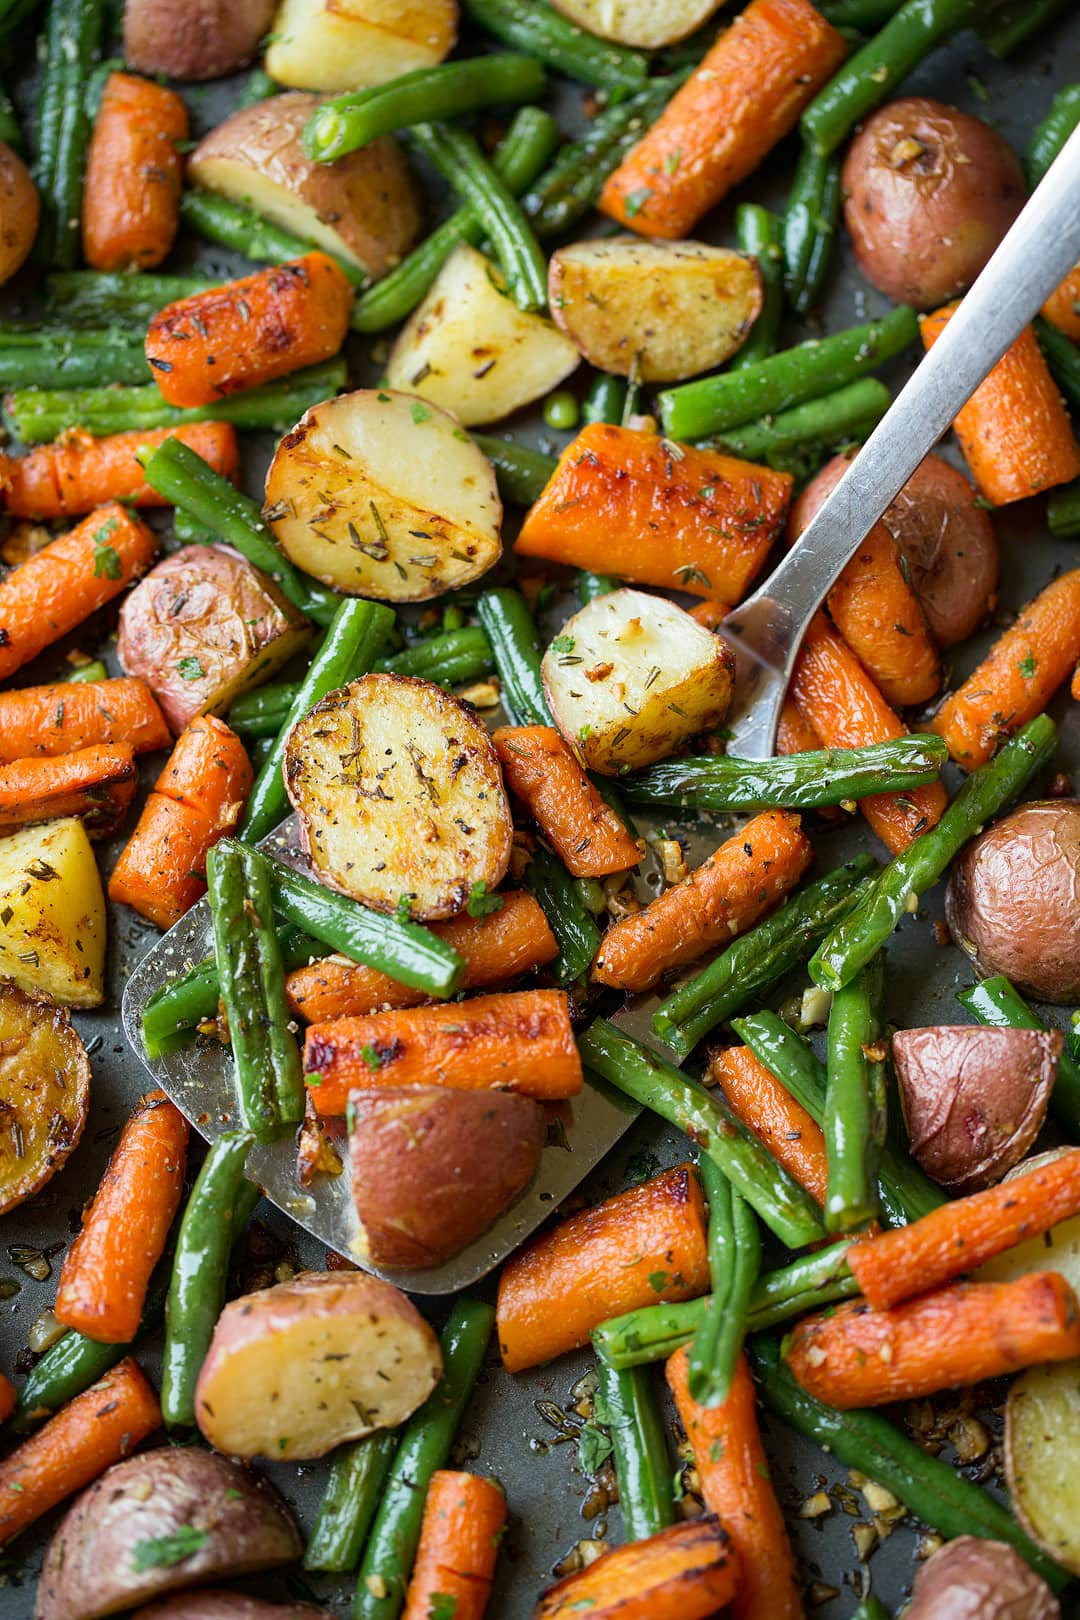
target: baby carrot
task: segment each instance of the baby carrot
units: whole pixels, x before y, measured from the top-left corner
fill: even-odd
[[[533,1620],[579,1620],[586,1612],[589,1620],[705,1620],[727,1606],[737,1588],[740,1567],[731,1539],[716,1517],[709,1515],[663,1529],[647,1539],[633,1541],[601,1556],[585,1568],[566,1577],[543,1593]]]
[[[785,1353],[791,1372],[802,1387],[829,1406],[842,1410],[908,1400],[1013,1372],[1030,1365],[1072,1358],[1080,1354],[1080,1307],[1070,1286],[1058,1273],[1048,1271],[1027,1274],[1009,1283],[957,1283],[884,1310],[875,1310],[865,1301],[850,1301],[798,1322]]]
[[[0,583],[0,680],[6,678],[123,591],[152,564],[157,538],[147,526],[118,504],[108,504],[89,514],[79,525],[15,567]]]
[[[0,763],[72,753],[99,744],[126,745],[135,754],[158,750],[169,745],[170,735],[163,716],[149,688],[139,679],[126,677],[93,682],[65,682],[0,692]]]
[[[0,1545],[6,1545],[61,1501],[79,1491],[127,1455],[162,1423],[157,1396],[135,1361],[126,1357],[84,1392],[67,1403],[52,1419],[0,1463]]]
[[[767,153],[795,126],[802,111],[847,54],[846,41],[807,0],[755,0],[725,29],[689,80],[677,91],[658,120],[609,177],[600,196],[600,208],[617,221],[645,235],[678,238],[690,235],[697,221],[758,166]]]
[[[583,1084],[582,1068],[570,1023],[567,993],[559,990],[534,990],[494,994],[453,1002],[338,1019],[308,1027],[304,1051],[305,1076],[318,1114],[345,1114],[350,1090],[386,1086],[433,1084],[462,1089],[504,1087],[551,1102],[578,1094]]]
[[[722,1405],[706,1408],[696,1402],[689,1391],[687,1351],[685,1346],[669,1358],[665,1373],[694,1456],[694,1462],[706,1507],[725,1525],[740,1559],[740,1575],[732,1605],[732,1620],[800,1620],[803,1612],[786,1525],[773,1489],[757,1423],[754,1388],[745,1356],[738,1356],[730,1392]]]
[[[504,1265],[499,1284],[496,1322],[501,1355],[508,1372],[520,1371],[588,1343],[591,1330],[609,1317],[647,1305],[696,1298],[710,1288],[704,1201],[697,1173],[689,1164],[668,1170],[544,1231]]]
[[[135,791],[137,776],[131,746],[124,744],[98,744],[54,757],[34,756],[0,764],[0,836],[25,825],[72,816],[81,817],[91,838],[111,837],[123,823]]]
[[[189,1128],[181,1113],[157,1090],[141,1098],[123,1130],[78,1236],[64,1257],[55,1310],[58,1320],[97,1342],[127,1344],[135,1339],[143,1309],[149,1278],[164,1249],[168,1233],[182,1196]]]
[[[1067,681],[1080,656],[1080,569],[1074,569],[1051,582],[1021,613],[1015,623],[994,644],[986,658],[958,690],[946,697],[931,726],[946,739],[951,757],[970,771],[990,759],[999,743],[1043,712],[1056,690]]]
[[[815,729],[803,715],[791,698],[787,697],[784,701],[777,733],[776,752],[782,756],[817,750],[822,747],[822,741]]]
[[[1080,452],[1067,411],[1030,326],[1021,334],[956,416],[953,426],[968,466],[983,496],[996,505],[1011,503],[1080,476]],[[919,318],[924,347],[929,351],[959,305],[953,303]]]
[[[466,1472],[438,1470],[432,1474],[425,1499],[420,1537],[401,1620],[427,1620],[443,1611],[454,1620],[483,1620],[491,1592],[499,1545],[508,1515],[505,1494],[497,1481]]]
[[[772,809],[759,814],[724,844],[686,880],[665,891],[640,912],[618,921],[604,936],[593,965],[593,981],[627,991],[645,991],[666,971],[694,961],[720,942],[726,944],[755,923],[797,884],[814,856],[796,813]]]
[[[708,629],[716,631],[724,619],[730,611],[729,605],[716,599],[705,599],[692,607],[689,611],[691,617]]]
[[[186,407],[210,405],[224,397],[266,383],[336,355],[347,332],[353,290],[342,268],[324,253],[314,251],[300,259],[267,268],[249,276],[168,305],[151,320],[146,339],[146,354],[163,399],[170,405]]]
[[[600,877],[628,870],[639,863],[644,852],[620,818],[596,790],[559,733],[552,727],[536,725],[498,728],[492,735],[508,789],[525,804],[544,836],[573,877]]]
[[[132,74],[112,72],[106,80],[88,150],[82,208],[83,253],[88,265],[97,270],[149,269],[159,264],[169,253],[178,226],[183,162],[178,144],[189,137],[189,122],[185,103],[177,92]]]
[[[721,1088],[731,1110],[755,1134],[781,1166],[823,1206],[825,1202],[828,1168],[824,1136],[816,1122],[747,1046],[739,1046],[716,1051],[710,1061],[709,1074]]]
[[[112,499],[145,508],[169,504],[146,482],[135,452],[160,446],[167,439],[176,438],[196,452],[222,476],[235,479],[239,460],[235,427],[228,423],[206,422],[149,430],[137,430],[96,438],[80,429],[72,429],[50,444],[40,445],[22,457],[0,457],[0,482],[5,510],[13,516],[41,519],[80,515]]]
[[[1075,342],[1080,343],[1080,265],[1077,265],[1043,305],[1042,314],[1047,320]]]

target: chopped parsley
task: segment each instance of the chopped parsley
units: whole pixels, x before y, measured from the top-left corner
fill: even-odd
[[[497,894],[488,894],[486,882],[480,881],[472,884],[466,910],[471,917],[478,918],[488,915],[501,909],[504,903],[503,898]]]
[[[585,1423],[580,1430],[578,1445],[578,1458],[582,1471],[589,1475],[594,1475],[611,1454],[613,1449],[611,1440],[600,1428],[591,1423]]]
[[[209,1532],[189,1525],[181,1525],[174,1534],[143,1540],[135,1544],[132,1554],[132,1569],[134,1573],[142,1573],[150,1569],[172,1567],[192,1556],[204,1546],[209,1538]]]
[[[93,572],[95,577],[116,580],[122,579],[123,568],[120,556],[114,547],[107,544],[118,528],[118,521],[114,516],[93,534]]]
[[[176,667],[178,673],[182,679],[189,681],[201,679],[206,673],[197,657],[189,656],[180,660]]]

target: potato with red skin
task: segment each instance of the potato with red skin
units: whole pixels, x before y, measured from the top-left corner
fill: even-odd
[[[1026,194],[1021,164],[1003,138],[979,119],[926,97],[907,97],[882,106],[864,124],[849,148],[843,168],[844,215],[861,271],[872,284],[895,301],[926,311],[947,302],[972,284],[1021,210]]]
[[[273,19],[277,0],[126,0],[124,19],[124,59],[129,69],[151,76],[162,75],[181,80],[198,81],[218,78],[233,72],[253,58]]]
[[[137,1611],[131,1620],[337,1620],[330,1612],[307,1603],[275,1604],[231,1590],[205,1590],[171,1596]]]
[[[1071,1005],[1080,1000],[1080,798],[1028,802],[989,828],[969,844],[955,862],[946,894],[946,915],[954,940],[970,956],[983,976],[1006,975],[1020,991],[1040,1000]]]
[[[945,649],[964,640],[974,632],[996,603],[999,572],[999,548],[992,521],[968,477],[933,453],[925,458],[880,519],[902,550],[913,589],[919,599],[931,633],[939,648]]]
[[[904,1620],[1061,1620],[1060,1604],[1047,1583],[1006,1543],[970,1536],[960,1536],[944,1544],[916,1571],[911,1603],[904,1611]]]

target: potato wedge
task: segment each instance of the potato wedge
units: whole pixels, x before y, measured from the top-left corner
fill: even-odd
[[[440,62],[454,46],[457,36],[458,0],[283,0],[275,20],[273,37],[266,54],[266,70],[277,83],[309,90],[340,91],[365,88]]]
[[[64,1163],[80,1140],[88,1111],[91,1069],[85,1048],[66,1011],[44,998],[29,995],[10,982],[0,980],[0,1214],[4,1214],[39,1190]]]
[[[31,251],[37,231],[40,208],[37,188],[24,162],[7,144],[0,142],[0,283],[6,282],[18,271]]]
[[[543,656],[542,673],[545,691],[556,725],[582,765],[605,776],[640,767],[670,755],[688,736],[721,724],[731,701],[735,659],[728,645],[668,599],[625,588],[594,599],[571,618]]]
[[[187,162],[190,182],[246,205],[253,205],[265,218],[378,278],[399,262],[416,237],[421,217],[416,186],[399,146],[391,137],[382,137],[329,165],[312,162],[304,153],[301,138],[304,125],[321,101],[316,95],[294,91],[236,110],[203,138]]]
[[[196,1389],[196,1419],[205,1438],[220,1451],[239,1457],[265,1456],[281,1461],[321,1457],[339,1444],[403,1422],[425,1400],[443,1371],[437,1336],[408,1299],[390,1284],[358,1272],[310,1273],[230,1302],[221,1314]]]
[[[386,369],[390,387],[416,393],[456,415],[465,426],[491,423],[544,396],[574,370],[580,361],[577,348],[543,316],[519,310],[505,291],[505,282],[497,266],[465,242],[449,257],[428,293],[398,335]]]
[[[666,45],[683,38],[703,23],[719,9],[724,0],[551,0],[556,9],[589,32],[621,44],[649,49]]]
[[[339,591],[396,602],[424,600],[469,583],[495,564],[501,553],[501,505],[491,465],[451,416],[414,396],[383,390],[359,390],[317,405],[280,441],[266,480],[266,517],[283,549],[296,565]]]
[[[194,1592],[174,1595],[139,1610],[132,1620],[332,1620],[327,1610],[302,1602],[274,1603],[248,1596],[233,1589],[203,1589]]]
[[[1061,1620],[1061,1608],[1050,1586],[1011,1544],[982,1536],[961,1535],[946,1542],[917,1569],[910,1604],[903,1609],[904,1620],[989,1620]]]
[[[475,885],[494,889],[507,871],[512,841],[511,815],[495,750],[487,731],[467,705],[426,680],[387,674],[370,674],[323,699],[289,732],[283,770],[290,800],[299,813],[301,840],[319,880],[377,910],[392,913],[406,897],[413,918],[427,921],[463,912]]]
[[[651,241],[630,234],[572,244],[556,251],[549,263],[549,300],[554,320],[592,365],[627,377],[636,366],[644,382],[684,380],[715,368],[741,347],[762,307],[762,279],[755,258],[739,252],[694,241]]]
[[[1054,1271],[1060,1273],[1075,1291],[1080,1291],[1080,1215],[1056,1224],[1049,1230],[1011,1248],[987,1261],[972,1274],[975,1281],[1010,1281],[1034,1271]],[[1003,1179],[1008,1182],[1037,1168],[1069,1150],[1062,1147],[1022,1160]]]
[[[1006,1407],[1005,1455],[1006,1473],[1013,1510],[1030,1536],[1052,1559],[1075,1575],[1080,1575],[1080,1473],[1075,1465],[1080,1441],[1080,1360],[1028,1368],[1011,1386]]]
[[[102,1003],[106,933],[106,910],[100,875],[85,827],[79,818],[67,818],[26,828],[0,840],[0,972],[26,992],[45,994],[64,1006],[93,1007]]]

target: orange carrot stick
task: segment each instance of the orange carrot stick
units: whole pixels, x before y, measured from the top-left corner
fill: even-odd
[[[109,504],[88,515],[80,524],[27,559],[0,581],[0,679],[5,679],[117,595],[151,566],[157,542],[153,532],[121,505]]]
[[[607,1553],[582,1570],[566,1577],[545,1592],[533,1616],[538,1620],[618,1620],[704,1620],[729,1604],[740,1577],[737,1555],[727,1531],[714,1516],[710,1515],[669,1527],[646,1539],[632,1542]]]
[[[848,1263],[863,1293],[874,1307],[884,1309],[927,1290],[935,1289],[1010,1248],[1080,1213],[1080,1148],[987,1190],[947,1203],[911,1224],[859,1240],[848,1250]]]
[[[822,614],[817,615],[806,632],[793,675],[790,693],[802,715],[827,747],[855,747],[903,736],[906,729],[848,647],[831,628]],[[907,847],[914,838],[937,823],[948,801],[945,789],[939,782],[901,794],[880,794],[861,800],[860,807],[874,832],[894,855]]]
[[[809,721],[805,718],[789,695],[783,703],[777,735],[777,753],[784,756],[801,752],[817,750],[822,747],[821,739]]]
[[[744,1354],[737,1357],[730,1391],[723,1404],[709,1409],[698,1404],[689,1392],[687,1351],[684,1347],[669,1358],[665,1374],[694,1455],[694,1462],[706,1507],[725,1525],[739,1556],[741,1574],[732,1604],[732,1620],[800,1620],[803,1612],[786,1524],[773,1489],[757,1423],[754,1388]]]
[[[108,894],[113,901],[129,905],[161,928],[171,927],[205,892],[205,860],[212,845],[238,825],[254,777],[241,741],[224,722],[213,716],[199,716],[183,731],[145,804],[137,824],[109,879]]]
[[[1066,409],[1031,327],[1021,334],[956,416],[953,427],[965,458],[982,495],[996,505],[1008,504],[1080,476],[1080,451]],[[919,318],[924,347],[929,351],[958,306],[955,302]]]
[[[103,271],[152,268],[166,258],[177,232],[182,181],[182,158],[178,144],[189,137],[187,108],[179,93],[132,74],[113,72],[106,79],[88,151],[82,210],[83,255],[90,266]]]
[[[573,877],[600,877],[623,872],[639,863],[644,852],[617,814],[596,790],[559,733],[553,727],[541,726],[499,727],[492,735],[508,788],[526,807]]]
[[[312,252],[300,259],[265,269],[236,281],[175,302],[159,312],[151,321],[146,340],[146,354],[165,402],[182,407],[211,404],[225,396],[270,381],[333,356],[340,349],[346,333],[353,295],[351,285],[341,267],[324,253]]]
[[[709,1071],[713,1080],[721,1086],[731,1109],[768,1149],[785,1170],[823,1206],[828,1178],[827,1154],[823,1134],[814,1120],[748,1047],[740,1046],[716,1051],[710,1059]]]
[[[1080,701],[1080,663],[1075,670],[1070,688],[1071,696]]]
[[[723,620],[731,610],[728,604],[715,599],[706,599],[694,605],[689,611],[690,616],[706,628],[714,631],[718,629]]]
[[[505,1494],[497,1481],[470,1473],[439,1470],[432,1474],[427,1492],[419,1542],[401,1620],[427,1620],[441,1612],[436,1599],[444,1598],[443,1610],[455,1620],[483,1620],[490,1596],[499,1545],[506,1522],[507,1508]]]
[[[946,739],[951,757],[970,771],[990,758],[998,744],[1044,710],[1056,690],[1067,681],[1080,656],[1080,568],[1054,579],[1022,612],[1015,623],[995,643],[986,658],[956,692],[946,697],[931,726]]]
[[[1043,306],[1042,313],[1045,318],[1074,341],[1080,344],[1080,265],[1078,263]]]
[[[460,953],[465,961],[464,990],[503,984],[554,959],[559,947],[536,897],[524,890],[502,893],[502,907],[480,919],[464,915],[428,926]],[[393,1008],[417,1006],[428,1000],[424,993],[342,956],[334,955],[294,970],[286,976],[286,992],[292,1012],[312,1024]]]
[[[698,1297],[710,1287],[703,1198],[695,1167],[682,1164],[545,1230],[504,1265],[498,1289],[497,1330],[503,1363],[509,1372],[521,1371],[586,1344],[593,1328],[609,1317],[662,1301],[670,1302]]]
[[[0,1424],[6,1422],[15,1408],[17,1399],[15,1389],[10,1380],[0,1373]]]
[[[797,122],[802,111],[848,52],[844,39],[807,0],[754,0],[721,34],[688,82],[676,93],[661,116],[607,180],[598,205],[609,216],[643,235],[677,238],[689,236],[698,220],[750,173]]]
[[[726,842],[685,881],[665,891],[640,912],[619,921],[605,934],[593,965],[592,978],[596,982],[629,991],[645,991],[665,972],[693,961],[721,942],[726,943],[755,923],[797,884],[813,858],[813,851],[801,828],[798,814],[767,809]]]
[[[785,1356],[797,1381],[815,1397],[838,1410],[912,1399],[1013,1372],[1029,1365],[1067,1359],[1080,1354],[1080,1305],[1065,1279],[1055,1272],[1036,1272],[1005,1283],[958,1283],[878,1312],[862,1301],[851,1301],[800,1321],[792,1334]]]
[[[96,1383],[72,1400],[0,1464],[0,1545],[6,1545],[61,1501],[83,1488],[127,1455],[162,1423],[157,1395],[133,1359],[125,1357]]]
[[[554,989],[491,994],[458,1002],[382,1012],[312,1025],[307,1030],[304,1053],[306,1080],[320,1115],[344,1115],[351,1090],[387,1086],[436,1084],[455,1089],[506,1088],[552,1102],[578,1094],[583,1086],[582,1066],[570,1024],[568,994]]]
[[[135,791],[137,776],[131,746],[124,744],[98,744],[53,758],[36,756],[0,764],[0,835],[25,825],[71,816],[81,817],[91,838],[111,837],[123,823]]]
[[[170,744],[170,733],[153,694],[141,679],[124,677],[97,682],[56,683],[0,693],[0,763],[67,754],[99,744],[125,744],[136,754],[162,749]]]
[[[527,515],[514,547],[519,555],[535,556],[597,572],[614,573],[627,580],[737,603],[761,568],[784,523],[792,484],[791,476],[704,449],[685,446],[677,459],[656,434],[596,422],[584,428],[564,451],[553,476]]]
[[[174,437],[198,453],[222,476],[234,479],[239,461],[236,433],[231,423],[192,423],[151,431],[137,430],[96,438],[80,429],[72,429],[53,443],[39,446],[22,457],[0,457],[0,481],[5,509],[16,517],[47,519],[80,515],[112,499],[145,508],[169,504],[146,481],[135,451],[155,447]]]

